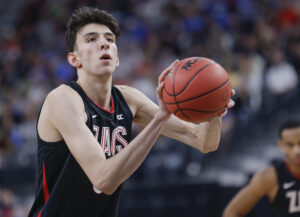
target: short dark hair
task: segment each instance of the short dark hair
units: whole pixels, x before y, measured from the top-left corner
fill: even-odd
[[[282,124],[279,129],[279,138],[282,138],[282,132],[287,129],[292,129],[300,127],[300,121],[298,120],[292,120],[294,121],[289,121]]]
[[[106,11],[91,7],[85,6],[83,6],[74,11],[74,12],[71,16],[67,24],[66,37],[66,44],[68,52],[73,52],[75,48],[76,39],[76,35],[80,28],[81,28],[86,25],[91,23],[95,23],[102,24],[106,26],[112,31],[117,39],[120,35],[120,29],[117,20],[113,17],[114,16]]]

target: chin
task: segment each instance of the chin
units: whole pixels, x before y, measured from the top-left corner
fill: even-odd
[[[108,69],[104,70],[100,70],[95,73],[95,75],[100,76],[108,76],[112,75],[113,71]]]
[[[107,66],[105,67],[101,66],[100,68],[99,66],[99,72],[98,70],[97,74],[104,75],[110,75],[116,70],[114,69],[116,68]]]
[[[107,70],[103,71],[99,74],[104,75],[112,75],[113,71],[108,70],[106,71]]]

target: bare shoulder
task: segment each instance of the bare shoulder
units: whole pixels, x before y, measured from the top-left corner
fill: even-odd
[[[63,84],[58,87],[49,93],[46,99],[45,104],[50,110],[50,113],[57,116],[58,117],[68,115],[75,115],[76,117],[80,117],[86,120],[87,118],[85,110],[83,101],[81,97],[75,90],[70,87],[66,85]]]
[[[277,190],[278,185],[277,183],[277,179],[275,169],[273,166],[271,166],[255,174],[251,180],[250,185],[254,189],[259,192],[260,192],[265,195],[266,195],[271,199],[272,199]]]
[[[61,140],[62,137],[58,129],[58,124],[65,122],[69,122],[69,120],[77,118],[85,121],[87,120],[87,116],[84,109],[84,105],[82,100],[79,94],[74,90],[66,85],[61,85],[54,89],[48,94],[42,107],[38,122],[38,132],[40,136],[43,140],[52,142]]]
[[[56,106],[65,105],[70,103],[73,104],[78,104],[79,107],[80,103],[83,103],[81,98],[77,92],[70,87],[66,85],[63,84],[54,89],[48,94],[46,98],[46,102],[51,105]]]
[[[272,166],[268,168],[261,172],[260,178],[262,183],[264,183],[263,185],[265,186],[266,194],[270,202],[273,202],[276,196],[279,187],[277,178],[276,171],[274,167],[275,166]]]
[[[266,183],[264,184],[268,183],[271,184],[276,183],[277,179],[275,169],[272,165],[271,167],[269,167],[257,173],[257,174],[253,177],[259,181],[262,181]]]

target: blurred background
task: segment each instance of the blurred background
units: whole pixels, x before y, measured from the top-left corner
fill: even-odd
[[[222,140],[218,151],[204,155],[198,151],[176,141],[161,137],[143,164],[126,183],[119,212],[119,217],[217,217],[234,194],[245,184],[254,173],[268,166],[272,161],[284,157],[276,145],[278,125],[287,120],[300,118],[300,90],[299,85],[300,63],[300,1],[296,0],[97,0],[1,0],[0,9],[0,208],[0,217],[26,217],[33,202],[37,143],[35,126],[37,114],[46,95],[50,90],[67,81],[76,79],[76,71],[67,63],[64,35],[65,25],[73,10],[82,5],[97,6],[113,13],[120,23],[121,35],[118,44],[120,59],[120,66],[113,76],[115,84],[126,84],[135,86],[156,102],[155,93],[157,78],[161,71],[177,58],[181,59],[193,56],[202,56],[210,58],[221,64],[228,71],[233,87],[237,93],[234,97],[236,105],[224,119]],[[248,216],[254,217],[263,216],[275,216],[266,200],[262,200]],[[134,126],[135,135],[141,130],[139,126]]]

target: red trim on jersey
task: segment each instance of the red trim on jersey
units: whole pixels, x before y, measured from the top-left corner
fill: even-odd
[[[49,193],[47,184],[46,175],[45,168],[45,164],[43,160],[43,176],[42,180],[43,184],[43,192],[45,203],[45,205],[49,197]],[[38,217],[41,217],[43,207],[42,209],[41,207],[40,213],[39,211]]]
[[[46,203],[49,197],[49,193],[47,183],[45,169],[45,165],[43,160],[43,188],[45,203]]]
[[[115,112],[113,100],[112,95],[111,96],[111,102],[110,100],[111,104],[111,111],[110,111],[106,109],[105,109],[96,103],[88,96],[84,90],[80,85],[81,84],[77,83],[81,88],[88,98],[97,106],[101,109],[109,113],[113,114]]]
[[[300,180],[300,175],[299,174],[295,174],[294,171],[293,173],[289,166],[286,159],[285,161],[284,159],[284,163],[287,169],[292,176],[298,180]]]

